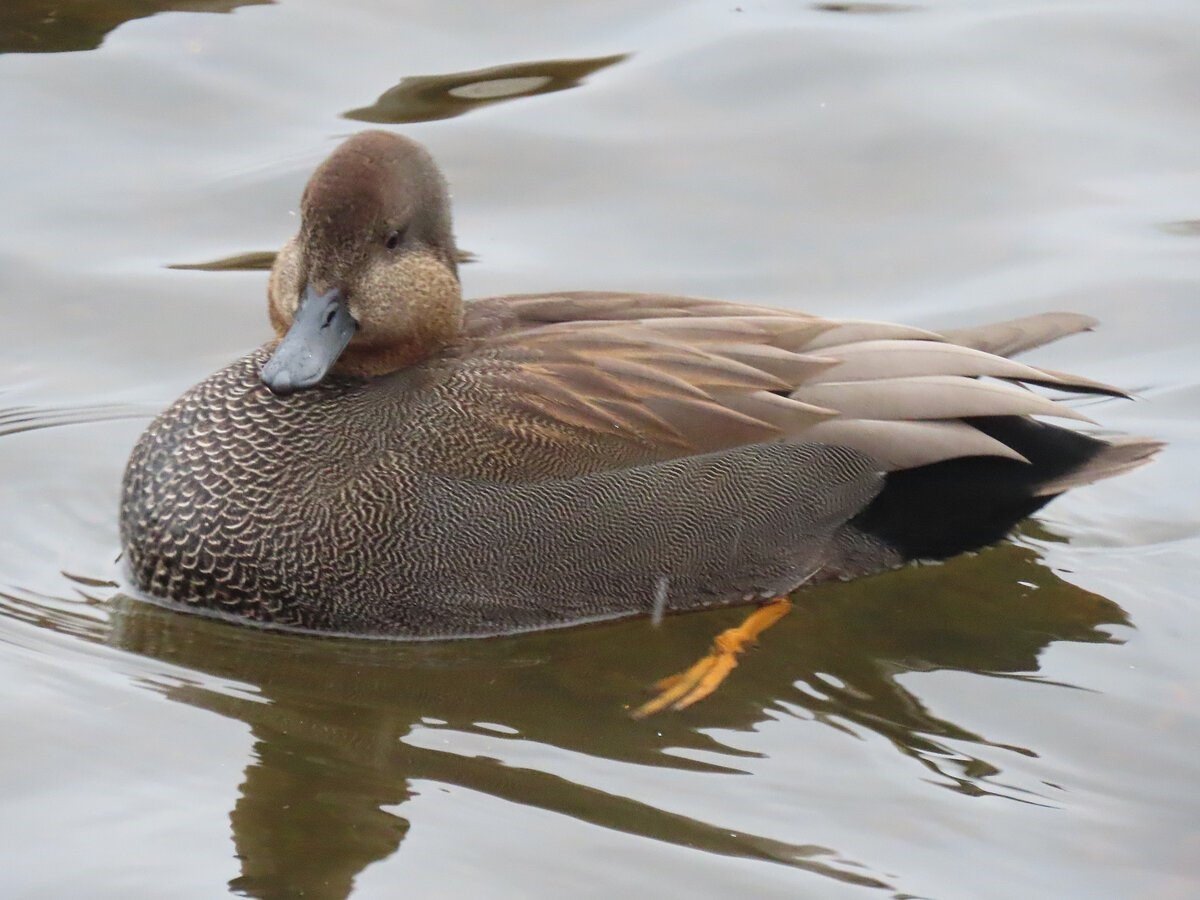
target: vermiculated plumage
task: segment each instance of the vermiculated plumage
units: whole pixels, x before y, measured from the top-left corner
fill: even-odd
[[[269,343],[188,391],[147,429],[131,455],[123,487],[120,532],[136,585],[150,594],[263,622],[343,633],[420,637],[484,635],[614,617],[733,604],[783,594],[806,582],[866,575],[918,557],[942,557],[993,542],[1059,491],[1131,469],[1151,458],[1159,443],[1137,437],[1108,442],[1034,420],[1030,415],[1083,416],[1019,383],[1081,393],[1121,394],[1115,387],[1007,360],[1006,356],[1091,327],[1085,316],[1049,314],[941,335],[908,326],[822,319],[790,311],[662,295],[570,293],[491,298],[463,305],[454,271],[448,209],[424,210],[420,204],[445,203],[445,189],[426,153],[394,136],[374,133],[352,139],[319,170],[305,196],[305,225],[281,255],[271,279],[271,316],[288,354]],[[312,360],[335,313],[358,331],[331,351],[328,376]],[[293,336],[303,303],[307,312],[305,338]],[[327,216],[325,206],[343,196],[349,207]]]

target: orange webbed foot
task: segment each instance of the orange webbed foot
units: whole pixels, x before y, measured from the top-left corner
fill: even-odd
[[[777,622],[791,610],[791,602],[785,598],[778,598],[756,610],[740,625],[722,632],[714,639],[711,651],[685,671],[664,678],[655,685],[658,695],[640,706],[631,713],[634,718],[644,718],[666,709],[681,710],[711,695],[738,664],[738,656],[756,642],[759,635]]]

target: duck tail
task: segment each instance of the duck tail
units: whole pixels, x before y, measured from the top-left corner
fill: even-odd
[[[1093,330],[1099,324],[1097,319],[1082,314],[1065,312],[1049,312],[985,325],[953,330],[944,330],[940,332],[951,343],[1006,357],[1039,347],[1070,335]]]
[[[1051,498],[1071,488],[1086,485],[1130,471],[1148,463],[1165,446],[1165,442],[1140,436],[1119,436],[1105,440],[1095,455],[1079,468],[1065,475],[1042,484],[1039,490],[1039,495]]]
[[[1065,490],[1117,475],[1147,463],[1163,445],[1158,441],[1138,436],[1104,440],[1021,416],[1000,416],[965,419],[974,428],[1016,450],[1028,461],[980,456],[958,458],[887,474],[883,491],[849,524],[874,537],[906,559],[941,559],[991,544],[1005,537],[1017,524]]]

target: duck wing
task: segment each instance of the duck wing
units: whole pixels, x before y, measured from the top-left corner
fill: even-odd
[[[1004,356],[1093,326],[1094,320],[1070,314],[1053,314],[946,334],[890,323],[828,319],[772,308],[654,294],[567,293],[517,296],[478,301],[468,306],[465,353],[488,362],[481,370],[493,395],[492,411],[498,420],[542,427],[562,440],[601,438],[645,448],[648,459],[684,456],[773,441],[826,443],[856,449],[890,472],[972,455],[1026,459],[1019,451],[967,421],[982,417],[1039,415],[1090,422],[1071,406],[1021,387],[1025,384],[1049,386],[1063,392],[1121,394],[1118,388],[1017,362]]]

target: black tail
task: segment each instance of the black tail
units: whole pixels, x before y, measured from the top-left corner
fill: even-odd
[[[850,524],[884,541],[907,559],[940,559],[990,544],[1002,539],[1014,526],[1070,486],[1087,483],[1141,465],[1162,445],[1142,438],[1110,443],[1066,429],[1015,415],[965,419],[971,425],[1022,454],[1030,463],[999,457],[965,457],[887,474],[884,490]]]

